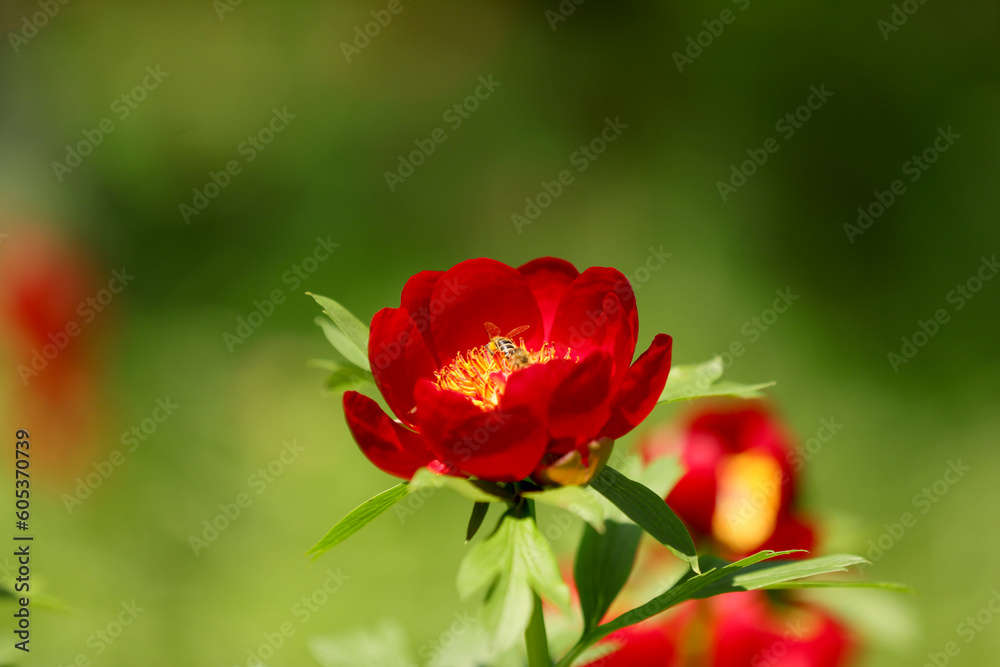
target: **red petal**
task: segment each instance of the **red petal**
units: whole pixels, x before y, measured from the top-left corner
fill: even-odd
[[[548,341],[559,301],[567,288],[580,273],[569,261],[551,257],[543,257],[530,261],[517,269],[527,282],[537,301],[544,321],[544,333]]]
[[[433,289],[439,278],[443,275],[444,271],[422,271],[412,276],[405,285],[401,294],[400,305],[409,312],[411,320],[424,339],[426,345],[435,363],[439,363],[436,353],[430,324],[434,317],[441,312],[443,304],[436,303],[432,305],[431,301]]]
[[[694,468],[689,468],[667,496],[666,502],[675,513],[680,517],[693,533],[701,535],[711,535],[717,495],[718,483],[715,467],[702,466]]]
[[[609,354],[599,351],[591,354],[578,363],[556,360],[546,365],[564,364],[569,366],[552,393],[548,408],[548,432],[555,438],[567,438],[572,437],[589,442],[598,434],[609,418],[610,410],[612,358]]]
[[[429,381],[418,382],[416,393],[418,407],[417,416],[421,431],[437,457],[446,464],[473,476],[493,481],[519,481],[530,475],[544,454],[548,439],[540,404],[534,400],[538,394],[527,376],[542,375],[534,366],[514,374],[508,384],[500,407],[495,410],[483,410],[457,392],[439,389]]]
[[[779,515],[774,532],[756,551],[767,550],[781,551],[795,549],[800,549],[810,552],[815,549],[817,540],[815,530],[811,524],[799,517],[789,514]],[[811,553],[796,553],[783,557],[787,559],[800,559],[812,557]]]
[[[616,384],[631,363],[635,349],[638,324],[634,296],[626,277],[613,268],[591,267],[580,274],[566,290],[561,298],[552,327],[550,339],[556,343],[559,351],[569,346],[575,354],[584,355],[595,349],[602,349],[613,354],[615,361],[614,375]]]
[[[538,350],[544,339],[542,318],[535,298],[519,271],[493,259],[479,258],[459,263],[444,273],[438,280],[432,293],[431,304],[440,304],[441,312],[431,320],[431,329],[437,354],[443,365],[450,362],[457,353],[487,344],[490,340],[484,328],[484,322],[493,322],[504,334],[517,327],[528,325],[528,329],[517,338],[523,337],[528,347]]]
[[[795,467],[798,463],[788,437],[778,422],[768,411],[756,406],[743,407],[715,407],[697,417],[692,421],[690,429],[692,433],[699,433],[716,438],[729,454],[753,451],[763,453],[773,458],[784,473],[782,480],[780,512],[786,512],[794,500],[796,483]]]
[[[602,435],[616,439],[627,433],[648,416],[662,393],[669,373],[671,362],[672,338],[664,334],[658,334],[653,340],[650,346],[627,371],[615,396],[610,419]]]
[[[390,408],[398,417],[409,425],[414,424],[411,412],[415,405],[413,398],[413,387],[419,378],[432,376],[436,367],[423,339],[411,321],[408,311],[403,308],[385,308],[376,313],[371,322],[368,355],[375,381]]]
[[[343,402],[347,424],[355,440],[366,457],[378,468],[392,475],[405,479],[410,479],[417,469],[433,463],[435,458],[420,435],[408,430],[393,420],[369,397],[354,391],[349,391],[344,394]]]

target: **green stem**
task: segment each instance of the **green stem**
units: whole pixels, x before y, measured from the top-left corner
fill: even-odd
[[[588,635],[584,635],[570,650],[563,658],[558,661],[556,667],[570,667],[576,659],[600,637],[592,638]]]
[[[547,636],[541,601],[537,594],[533,594],[533,611],[530,622],[525,632],[525,639],[529,667],[552,667],[552,662],[548,652]]]

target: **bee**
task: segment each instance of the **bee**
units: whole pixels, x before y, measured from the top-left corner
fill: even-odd
[[[491,322],[485,322],[484,327],[491,340],[487,346],[490,351],[502,353],[510,366],[514,369],[520,369],[531,365],[532,361],[527,351],[513,343],[512,337],[528,329],[530,325],[521,326],[514,329],[504,336],[502,336],[499,328]]]

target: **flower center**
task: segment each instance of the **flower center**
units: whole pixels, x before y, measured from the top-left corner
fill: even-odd
[[[546,363],[556,358],[555,347],[552,343],[544,343],[538,351],[533,352],[524,348],[522,339],[517,350],[527,355],[529,363],[525,364],[519,355],[509,355],[497,346],[483,345],[459,354],[447,365],[435,372],[435,383],[440,388],[458,392],[468,397],[478,406],[484,409],[491,409],[497,407],[505,389],[507,379],[514,373],[528,365]],[[571,358],[568,350],[564,358]]]
[[[775,530],[782,493],[781,484],[781,468],[772,457],[759,453],[745,452],[727,458],[720,466],[716,506],[713,518],[713,533],[722,544],[736,552],[752,551],[759,547]]]

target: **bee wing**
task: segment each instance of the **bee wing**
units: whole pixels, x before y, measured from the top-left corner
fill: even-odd
[[[491,339],[500,336],[500,329],[496,325],[491,322],[484,322],[484,327],[487,333]]]
[[[525,325],[516,328],[509,332],[506,337],[512,339],[516,335],[530,328],[530,325]]]

